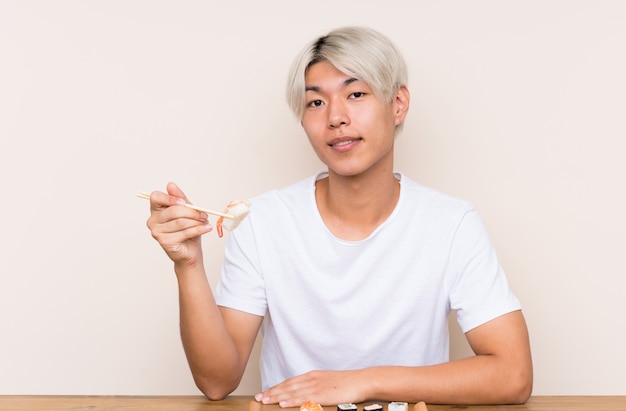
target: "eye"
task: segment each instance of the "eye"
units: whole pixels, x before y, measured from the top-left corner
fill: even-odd
[[[313,100],[307,103],[308,108],[309,107],[318,107],[322,105],[323,104],[322,100]]]
[[[350,94],[350,98],[355,98],[357,99],[365,96],[366,94],[366,93],[359,91],[358,91]]]

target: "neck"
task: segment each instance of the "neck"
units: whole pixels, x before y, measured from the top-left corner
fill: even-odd
[[[342,176],[329,172],[328,178],[319,180],[316,187],[316,199],[319,211],[325,223],[331,232],[337,237],[348,240],[361,240],[368,236],[390,216],[396,206],[400,192],[400,186],[391,169],[383,173],[379,172],[374,175]]]

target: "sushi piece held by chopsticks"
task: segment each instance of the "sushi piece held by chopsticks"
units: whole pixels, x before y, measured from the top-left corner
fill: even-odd
[[[223,227],[230,231],[234,230],[249,213],[250,211],[250,202],[243,200],[236,200],[229,203],[226,207],[224,216],[219,217],[216,224],[217,231],[219,237],[223,237]],[[225,215],[230,215],[234,216],[234,219],[224,219]]]

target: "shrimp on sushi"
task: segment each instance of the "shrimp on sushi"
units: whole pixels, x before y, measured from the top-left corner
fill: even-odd
[[[323,407],[319,404],[314,402],[315,401],[308,401],[301,405],[300,410],[301,411],[323,411]]]
[[[250,202],[243,200],[234,200],[229,203],[226,208],[224,213],[232,216],[235,218],[226,218],[222,216],[219,217],[216,223],[216,227],[219,238],[223,236],[223,230],[224,228],[230,231],[234,230],[249,213],[250,209]]]

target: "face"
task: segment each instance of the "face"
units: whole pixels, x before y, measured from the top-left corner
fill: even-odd
[[[364,82],[346,75],[327,62],[320,62],[313,65],[308,69],[305,80],[306,90],[305,97],[306,101],[301,123],[314,150],[320,159],[328,167],[329,172],[342,176],[354,176],[378,170],[393,172],[393,149],[395,129],[405,118],[408,107],[408,91],[403,87],[399,89],[392,102],[381,102],[373,93],[372,89]]]

